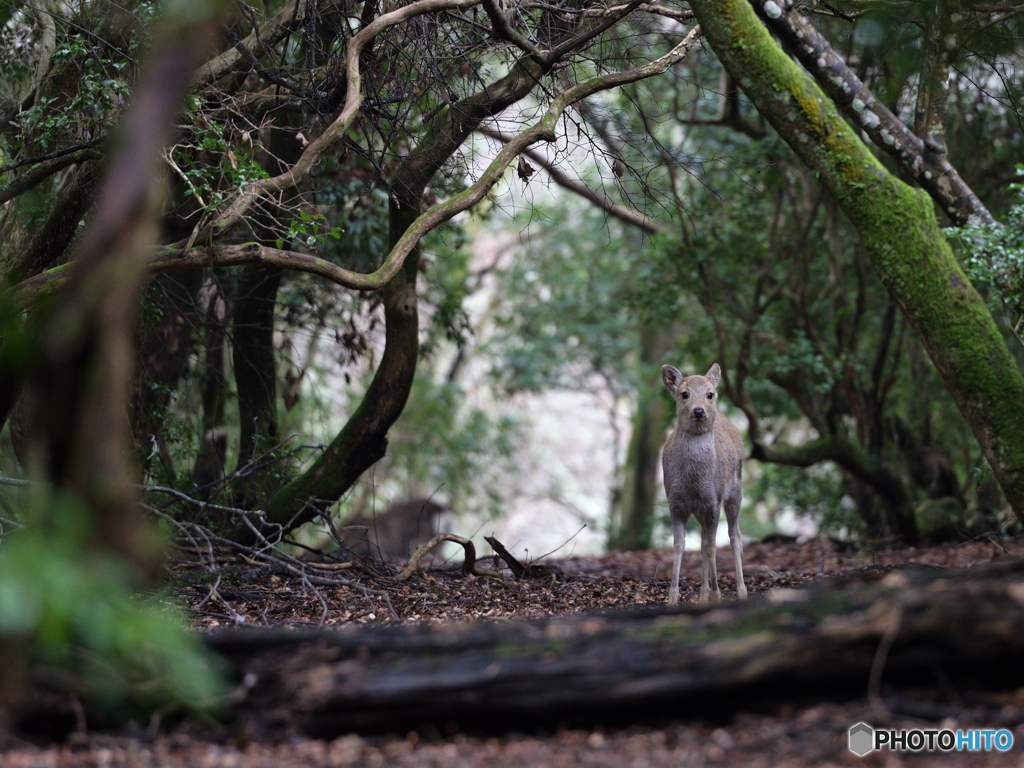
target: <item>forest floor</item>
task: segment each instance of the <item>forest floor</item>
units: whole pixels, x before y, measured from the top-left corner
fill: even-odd
[[[887,766],[916,765],[955,766],[1024,765],[1024,722],[1012,727],[1015,745],[1007,752],[875,752],[862,759],[847,751],[847,729],[859,721],[892,728],[986,728],[993,713],[1019,711],[1024,704],[1024,690],[990,694],[982,707],[962,703],[940,722],[877,713],[865,698],[841,702],[798,701],[769,712],[741,712],[725,722],[679,720],[666,713],[664,721],[616,729],[566,729],[555,722],[544,733],[505,733],[497,736],[432,730],[379,736],[344,735],[333,740],[294,739],[284,743],[268,743],[238,727],[188,721],[156,735],[139,728],[115,734],[77,733],[61,744],[33,742],[30,738],[8,740],[0,751],[0,766],[221,766],[239,768],[262,766],[463,766],[531,768],[545,766],[607,766],[645,768],[660,766]],[[213,591],[209,575],[179,567],[174,591],[201,632],[234,625],[301,627],[535,618],[662,602],[667,598],[670,550],[550,560],[540,577],[521,579],[465,576],[455,564],[426,563],[407,582],[394,581],[395,567],[377,564],[376,573],[343,571],[357,586],[319,586],[279,573],[258,572],[226,560]],[[833,575],[914,565],[955,570],[1024,556],[1024,541],[991,538],[928,547],[845,550],[823,540],[750,544],[745,547],[746,582],[752,598],[772,589],[798,587]],[[683,563],[683,600],[695,600],[699,585],[699,554],[688,552]],[[736,598],[731,552],[719,549],[719,577],[725,601]],[[491,557],[477,562],[482,569],[492,566]]]

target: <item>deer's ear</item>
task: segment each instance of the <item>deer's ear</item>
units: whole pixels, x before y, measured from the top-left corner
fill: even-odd
[[[710,380],[714,386],[718,387],[721,377],[721,370],[718,364],[714,363],[706,375],[706,378]]]
[[[662,379],[667,389],[674,395],[683,379],[682,374],[674,367],[670,365],[664,365],[662,368]]]

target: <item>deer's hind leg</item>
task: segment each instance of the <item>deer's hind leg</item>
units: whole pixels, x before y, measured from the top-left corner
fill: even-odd
[[[699,603],[703,605],[711,602],[716,604],[721,602],[721,592],[718,584],[716,556],[716,538],[718,525],[720,518],[720,511],[717,505],[707,518],[699,518],[701,526],[701,585]]]
[[[730,541],[735,563],[735,574],[738,598],[742,600],[747,598],[747,590],[744,581],[742,558],[743,558],[743,545],[738,523],[738,518],[742,497],[742,491],[741,487],[737,482],[729,491],[724,503]]]

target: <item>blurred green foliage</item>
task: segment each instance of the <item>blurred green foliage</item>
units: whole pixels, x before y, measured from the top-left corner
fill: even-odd
[[[633,306],[637,291],[634,276],[642,262],[644,251],[623,237],[616,226],[607,223],[601,211],[569,201],[560,206],[541,210],[543,224],[507,269],[499,271],[501,302],[494,318],[496,329],[485,350],[493,357],[492,376],[505,392],[536,392],[553,389],[589,391],[607,385],[618,397],[635,392],[640,383],[634,366],[637,347],[637,332]]]
[[[73,497],[51,495],[37,485],[24,501],[47,512],[27,519],[24,527],[6,535],[0,547],[0,641],[9,651],[19,647],[28,659],[27,682],[78,696],[86,707],[116,719],[147,714],[159,708],[215,711],[223,706],[224,687],[221,668],[196,634],[189,633],[165,594],[137,595],[132,585],[139,580],[122,562],[96,548],[90,540],[89,517]],[[9,654],[7,663],[19,657]]]

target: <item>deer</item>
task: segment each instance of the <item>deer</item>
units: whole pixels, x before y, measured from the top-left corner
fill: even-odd
[[[673,565],[668,605],[677,605],[679,598],[679,582],[686,524],[691,516],[697,519],[701,532],[701,584],[698,603],[704,605],[722,602],[717,577],[716,536],[723,503],[735,562],[736,581],[739,600],[748,598],[742,570],[742,541],[738,523],[738,518],[742,497],[742,468],[744,449],[740,433],[718,409],[718,385],[722,376],[720,366],[715,362],[706,374],[683,377],[679,370],[669,364],[662,367],[662,380],[676,402],[676,421],[663,449],[662,460],[665,490],[668,501],[673,531]]]
[[[361,515],[346,522],[342,530],[343,544],[360,558],[367,559],[381,558],[385,560],[407,559],[410,553],[441,531],[449,529],[451,510],[429,499],[416,498],[394,504],[382,512],[368,515]]]

